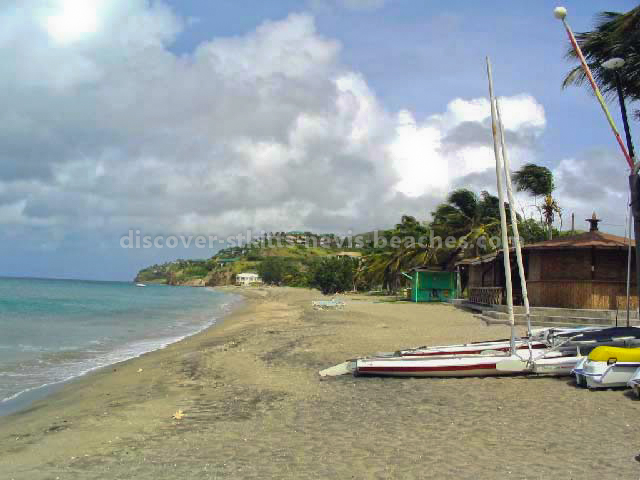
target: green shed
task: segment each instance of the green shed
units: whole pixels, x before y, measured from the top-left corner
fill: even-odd
[[[411,295],[410,299],[415,302],[442,302],[457,298],[457,273],[455,272],[425,269],[416,269],[411,272]]]

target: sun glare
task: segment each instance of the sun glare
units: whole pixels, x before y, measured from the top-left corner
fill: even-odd
[[[51,15],[46,18],[46,27],[49,34],[56,41],[62,43],[68,43],[79,39],[88,34],[96,32],[99,26],[98,15],[98,8],[102,0],[60,0],[59,9],[55,14]]]

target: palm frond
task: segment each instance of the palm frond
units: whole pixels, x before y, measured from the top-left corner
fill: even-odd
[[[593,31],[577,33],[576,39],[593,74],[595,80],[604,95],[610,98],[614,97],[616,89],[615,73],[601,66],[607,60],[614,57],[621,57],[625,60],[625,64],[620,70],[621,85],[625,95],[634,101],[640,99],[640,7],[637,7],[625,13],[605,11],[597,15]],[[563,81],[563,88],[572,85],[579,86],[586,83],[586,77],[580,66],[571,69]],[[578,57],[570,46],[565,55],[568,59],[574,60]]]

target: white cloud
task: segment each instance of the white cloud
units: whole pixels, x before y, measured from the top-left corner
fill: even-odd
[[[392,224],[404,213],[425,217],[447,190],[467,175],[485,171],[493,163],[487,99],[454,99],[443,112],[419,121],[411,111],[387,112],[362,76],[341,64],[339,43],[317,34],[312,16],[292,15],[280,21],[266,22],[242,36],[210,39],[188,55],[177,56],[167,49],[185,23],[164,6],[139,0],[103,0],[97,22],[64,9],[79,8],[70,0],[45,0],[28,9],[0,8],[0,23],[10,26],[0,36],[0,59],[6,67],[0,75],[0,145],[0,225],[25,228],[36,225],[57,241],[86,230],[108,237],[136,227],[150,233],[203,233],[229,235],[251,228],[271,230],[296,229],[355,231]],[[531,96],[523,95],[504,99],[503,108],[514,165],[535,156],[534,142],[545,126],[544,110]],[[46,20],[52,11],[77,24],[72,36],[62,39]]]
[[[576,218],[576,228],[584,230],[587,226],[585,219],[590,217],[594,211],[603,221],[601,227],[605,231],[624,235],[629,202],[628,171],[625,160],[616,150],[600,149],[592,149],[577,157],[562,159],[553,170],[557,188],[555,194],[563,208],[564,224],[565,228],[569,225],[571,214],[574,213]]]
[[[490,127],[490,105],[488,99],[483,98],[467,100],[458,98],[449,103],[444,113],[431,116],[419,125],[409,111],[400,112],[397,119],[396,136],[391,146],[391,154],[401,178],[396,189],[410,196],[422,195],[426,191],[442,196],[459,178],[493,168],[495,162]],[[519,95],[501,99],[501,111],[506,131],[511,161],[515,168],[533,156],[531,142],[522,142],[523,138],[538,137],[546,125],[543,107],[530,95]]]

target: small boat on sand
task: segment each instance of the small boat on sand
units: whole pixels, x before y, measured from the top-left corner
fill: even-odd
[[[502,360],[512,359],[512,356],[467,356],[423,359],[423,358],[404,359],[400,362],[392,359],[366,359],[356,360],[354,375],[360,375],[428,377],[447,377],[507,375],[517,373],[516,371],[506,370],[497,370],[496,365]]]
[[[346,374],[367,375],[434,377],[491,376],[500,375],[536,373],[550,375],[569,375],[580,358],[574,354],[555,351],[547,347],[530,349],[518,348],[515,354],[511,355],[508,348],[498,350],[492,344],[483,344],[482,348],[476,347],[476,353],[465,352],[452,354],[443,349],[456,347],[456,351],[460,352],[459,346],[441,347],[432,347],[437,354],[422,356],[415,355],[404,356],[379,354],[375,356],[349,360],[319,372],[321,377],[337,376]]]
[[[632,378],[640,367],[640,348],[625,348],[605,346],[601,346],[592,350],[590,354],[579,361],[573,371],[578,385],[593,389],[620,387],[627,387]]]
[[[562,358],[562,353],[539,349],[513,354],[506,352],[472,355],[457,355],[433,357],[408,357],[359,359],[355,361],[354,375],[433,377],[495,376],[527,373],[531,372],[530,362],[548,356],[550,361],[553,358]],[[571,366],[576,365],[574,360]]]

